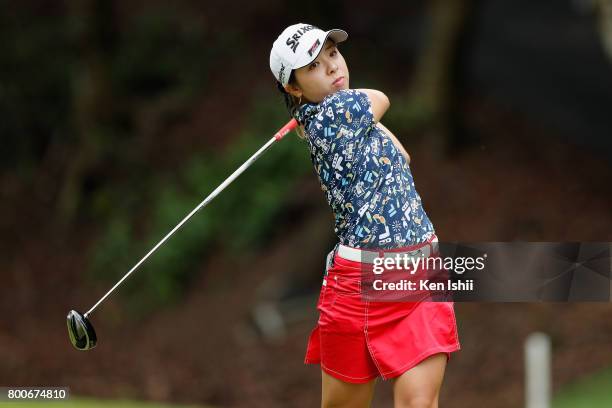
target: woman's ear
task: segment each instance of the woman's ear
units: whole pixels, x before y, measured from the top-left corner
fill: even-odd
[[[297,98],[299,98],[301,97],[303,93],[301,89],[298,86],[290,84],[287,84],[285,87],[286,92],[293,96]]]

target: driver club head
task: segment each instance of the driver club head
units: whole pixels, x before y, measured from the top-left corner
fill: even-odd
[[[67,316],[67,324],[69,337],[72,344],[77,350],[85,351],[93,348],[96,346],[97,340],[96,334],[94,329],[87,317],[72,309]]]

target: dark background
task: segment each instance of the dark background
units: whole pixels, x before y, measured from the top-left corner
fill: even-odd
[[[315,306],[326,254],[334,244],[333,220],[309,161],[307,146],[292,133],[267,153],[163,246],[91,316],[101,343],[85,354],[71,348],[63,321],[69,309],[85,311],[214,188],[272,136],[289,118],[269,68],[269,50],[284,27],[299,22],[347,30],[350,39],[339,46],[351,72],[351,87],[382,89],[392,102],[383,122],[397,135],[411,155],[411,169],[425,207],[441,241],[612,241],[611,187],[612,127],[612,55],[611,22],[603,17],[604,1],[451,0],[395,2],[185,2],[88,0],[0,2],[0,232],[1,259],[0,385],[69,385],[73,394],[107,398],[127,398],[231,406],[319,406],[320,367],[303,365],[306,340],[317,319]],[[612,310],[608,304],[497,304],[457,303],[456,310],[462,350],[451,357],[441,395],[441,405],[513,407],[523,404],[523,340],[532,331],[548,332],[553,342],[553,391],[612,364]],[[379,382],[374,406],[390,406],[391,385]]]

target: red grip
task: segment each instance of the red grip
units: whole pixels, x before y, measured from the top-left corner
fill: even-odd
[[[277,141],[281,140],[287,133],[294,129],[298,126],[298,123],[296,119],[292,118],[289,122],[282,127],[274,136],[275,140]]]

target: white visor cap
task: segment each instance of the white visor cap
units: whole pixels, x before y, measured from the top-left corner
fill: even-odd
[[[316,59],[324,44],[328,37],[338,43],[344,41],[348,38],[348,34],[344,30],[338,29],[333,29],[328,31],[324,31],[313,25],[303,23],[300,23],[289,26],[284,30],[273,44],[270,55],[270,67],[272,72],[275,77],[283,86],[287,85],[292,70],[300,68],[307,65]]]

